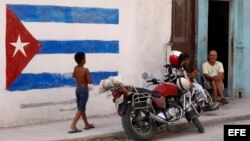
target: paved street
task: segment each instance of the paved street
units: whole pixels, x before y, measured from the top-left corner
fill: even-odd
[[[238,124],[242,125],[247,124],[245,125],[250,125],[250,120],[242,120],[244,121],[240,121],[228,122],[226,121],[223,123],[211,125],[206,126],[205,128],[205,132],[202,134],[197,133],[197,132],[194,128],[190,128],[190,129],[184,131],[178,132],[173,131],[168,134],[163,135],[159,136],[156,136],[153,141],[186,141],[187,139],[193,141],[223,141],[224,139],[224,125],[227,124],[231,125],[232,124]]]
[[[97,118],[91,119],[90,117],[90,122],[95,124],[96,128],[90,130],[82,130],[84,131],[79,133],[73,134],[68,134],[69,127],[72,120],[52,122],[43,124],[26,126],[19,127],[13,128],[0,128],[0,141],[62,141],[89,141],[106,140],[104,141],[112,140],[116,140],[124,139],[126,136],[123,130],[120,119],[119,115],[112,115],[104,117]],[[212,125],[221,124],[227,122],[232,122],[242,120],[250,120],[250,109],[249,111],[250,103],[250,98],[242,98],[244,99],[236,98],[229,98],[229,104],[221,106],[219,110],[204,113],[199,117],[203,125],[204,125],[206,134],[213,130],[213,128],[207,128],[207,126]],[[187,132],[185,130],[191,127],[184,119],[183,122],[178,125],[172,126],[172,130],[175,131],[181,130],[181,136],[185,133],[200,136],[197,132],[195,128]],[[80,120],[78,127],[81,129],[83,129],[83,125]],[[218,127],[214,127],[214,130],[218,129],[218,132],[221,132],[222,128]],[[166,136],[166,139],[172,137],[170,136]],[[218,133],[219,136],[222,133]]]

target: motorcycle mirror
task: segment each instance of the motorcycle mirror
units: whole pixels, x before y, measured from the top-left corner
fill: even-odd
[[[142,72],[142,79],[144,79],[145,80],[149,78],[149,73],[148,72],[144,72],[143,74]]]

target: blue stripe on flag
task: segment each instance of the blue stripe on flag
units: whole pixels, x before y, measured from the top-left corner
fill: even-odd
[[[73,87],[76,85],[75,82],[74,78],[72,77],[72,73],[58,74],[60,73],[45,73],[37,74],[27,73],[23,73],[25,74],[21,74],[17,79],[11,86],[9,89],[10,91],[14,91],[18,90],[22,91],[34,89],[44,89],[51,88],[68,86],[69,87]],[[90,73],[92,80],[93,85],[99,85],[100,81],[109,77],[110,76],[117,76],[119,72],[115,71],[113,72],[92,72]]]
[[[84,40],[66,41],[61,41],[48,40],[44,41],[40,41],[40,42],[42,46],[41,51],[40,49],[39,54],[46,54],[65,53],[75,53],[79,51],[82,51],[86,53],[119,53],[119,41],[109,41],[91,40]]]
[[[105,8],[101,8],[71,7],[60,6],[44,5],[27,5],[12,4],[8,5],[20,19],[26,22],[55,22],[76,23],[86,23],[107,24],[118,24],[119,22],[119,10],[117,9]]]

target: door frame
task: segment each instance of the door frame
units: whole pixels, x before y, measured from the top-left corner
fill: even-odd
[[[207,43],[208,45],[208,14],[209,0],[198,0],[198,10],[197,15],[198,19],[197,23],[198,27],[197,38],[197,62],[198,66],[202,71],[202,64],[206,61],[207,61],[208,48]],[[234,77],[235,75],[235,68],[238,66],[234,66],[235,62],[234,58],[236,58],[232,56],[235,56],[234,50],[235,44],[234,45],[235,35],[235,18],[235,14],[237,13],[235,9],[236,6],[239,1],[237,0],[216,0],[219,1],[229,1],[229,26],[228,33],[229,31],[228,40],[229,41],[228,48],[228,70],[224,70],[229,72],[228,73],[228,83],[227,81],[228,86],[226,90],[227,96],[234,97],[236,88],[234,87],[236,86]],[[204,74],[200,74],[199,78],[202,78],[200,77]]]

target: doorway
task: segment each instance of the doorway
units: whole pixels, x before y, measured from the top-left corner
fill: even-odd
[[[229,1],[225,1],[209,0],[208,7],[208,42],[207,46],[208,52],[207,52],[208,54],[210,50],[216,50],[218,54],[218,61],[222,62],[224,67],[224,77],[225,75],[224,81],[224,85],[225,89],[228,87],[228,68],[229,40]],[[225,91],[225,96],[227,96],[227,92]]]

